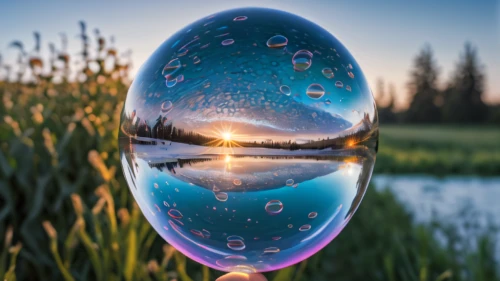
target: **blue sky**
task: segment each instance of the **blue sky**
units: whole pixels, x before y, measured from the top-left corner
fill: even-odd
[[[15,60],[15,51],[7,46],[13,39],[22,40],[31,50],[32,32],[36,30],[42,32],[43,48],[46,53],[48,41],[59,43],[58,32],[66,32],[70,40],[69,51],[75,55],[80,49],[80,43],[76,38],[79,20],[85,20],[91,30],[97,26],[104,35],[115,35],[117,48],[132,49],[135,71],[160,44],[175,32],[191,22],[215,12],[236,7],[255,6],[275,8],[294,13],[317,23],[339,38],[359,62],[373,90],[378,77],[395,85],[399,104],[404,105],[407,100],[406,82],[413,58],[423,45],[428,43],[432,46],[441,69],[440,83],[444,85],[450,76],[466,41],[471,41],[477,48],[487,76],[485,101],[500,103],[500,1],[490,0],[468,1],[454,0],[433,1],[429,0],[411,1],[378,1],[362,0],[340,1],[318,0],[296,1],[265,1],[261,0],[247,1],[232,0],[202,1],[58,1],[3,1],[0,5],[0,51],[7,62]]]

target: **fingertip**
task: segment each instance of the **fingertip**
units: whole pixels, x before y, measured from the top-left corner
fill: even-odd
[[[233,272],[222,276],[215,281],[267,281],[267,279],[261,274],[249,274],[243,273]]]

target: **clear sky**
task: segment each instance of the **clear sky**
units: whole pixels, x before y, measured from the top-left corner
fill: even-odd
[[[440,82],[443,86],[450,76],[466,41],[472,42],[477,48],[487,76],[486,92],[484,98],[488,102],[500,103],[500,1],[490,0],[465,1],[459,0],[382,1],[362,0],[339,1],[329,0],[316,0],[266,1],[262,0],[244,1],[237,0],[197,1],[65,1],[61,0],[47,1],[32,0],[28,1],[0,1],[0,52],[8,63],[15,59],[15,51],[7,46],[14,39],[23,41],[29,51],[33,42],[32,31],[41,31],[45,53],[49,41],[59,44],[58,32],[67,32],[69,39],[69,52],[75,55],[80,49],[80,43],[76,36],[79,31],[78,20],[86,20],[90,31],[97,26],[104,35],[115,35],[117,47],[123,50],[130,48],[133,52],[134,72],[161,43],[178,30],[197,19],[222,10],[239,7],[254,6],[281,9],[304,17],[322,26],[342,41],[360,64],[373,90],[378,77],[396,86],[398,103],[403,106],[407,100],[406,84],[413,58],[424,44],[428,43],[433,47],[441,71]]]

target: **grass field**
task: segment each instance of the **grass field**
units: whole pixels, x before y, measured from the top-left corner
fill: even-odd
[[[28,85],[0,81],[0,159],[0,277],[4,280],[152,280],[209,281],[222,274],[196,264],[166,244],[153,230],[138,209],[124,181],[120,168],[117,141],[117,131],[120,113],[127,85],[111,78],[98,79],[99,75],[94,75],[85,83],[75,83]],[[444,221],[436,221],[429,225],[418,225],[389,191],[378,192],[371,187],[353,219],[335,241],[317,254],[300,264],[267,275],[271,281],[344,280],[499,280],[498,263],[495,259],[493,234],[486,229],[476,241],[457,235],[457,229]],[[426,173],[439,174],[460,173],[493,175],[499,174],[500,158],[497,141],[500,137],[497,128],[410,127],[396,127],[382,126],[378,156],[375,173]],[[473,218],[464,222],[470,226],[475,223]],[[475,233],[483,231],[472,228]]]
[[[439,175],[456,174],[472,174],[493,176],[500,175],[500,127],[472,126],[397,126],[381,125],[379,151],[375,168],[375,173],[422,173]]]

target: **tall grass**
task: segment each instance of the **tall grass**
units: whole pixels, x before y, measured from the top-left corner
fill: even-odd
[[[0,221],[0,276],[6,280],[212,280],[223,274],[192,262],[163,241],[153,230],[134,203],[119,169],[117,138],[119,119],[128,83],[128,64],[120,59],[120,52],[97,32],[89,37],[85,24],[81,22],[82,55],[76,59],[64,52],[64,43],[47,62],[35,52],[28,53],[21,42],[15,42],[11,45],[18,49],[21,58],[19,66],[9,66],[9,79],[0,80]],[[389,191],[377,192],[372,187],[368,192],[357,214],[336,240],[318,254],[299,264],[267,275],[273,281],[295,280],[499,280],[498,264],[494,259],[494,243],[489,232],[476,234],[479,239],[473,241],[457,235],[457,231],[443,222],[424,226],[415,224],[411,216]],[[75,69],[68,67],[77,60],[81,67]],[[446,243],[436,239],[443,236]]]

